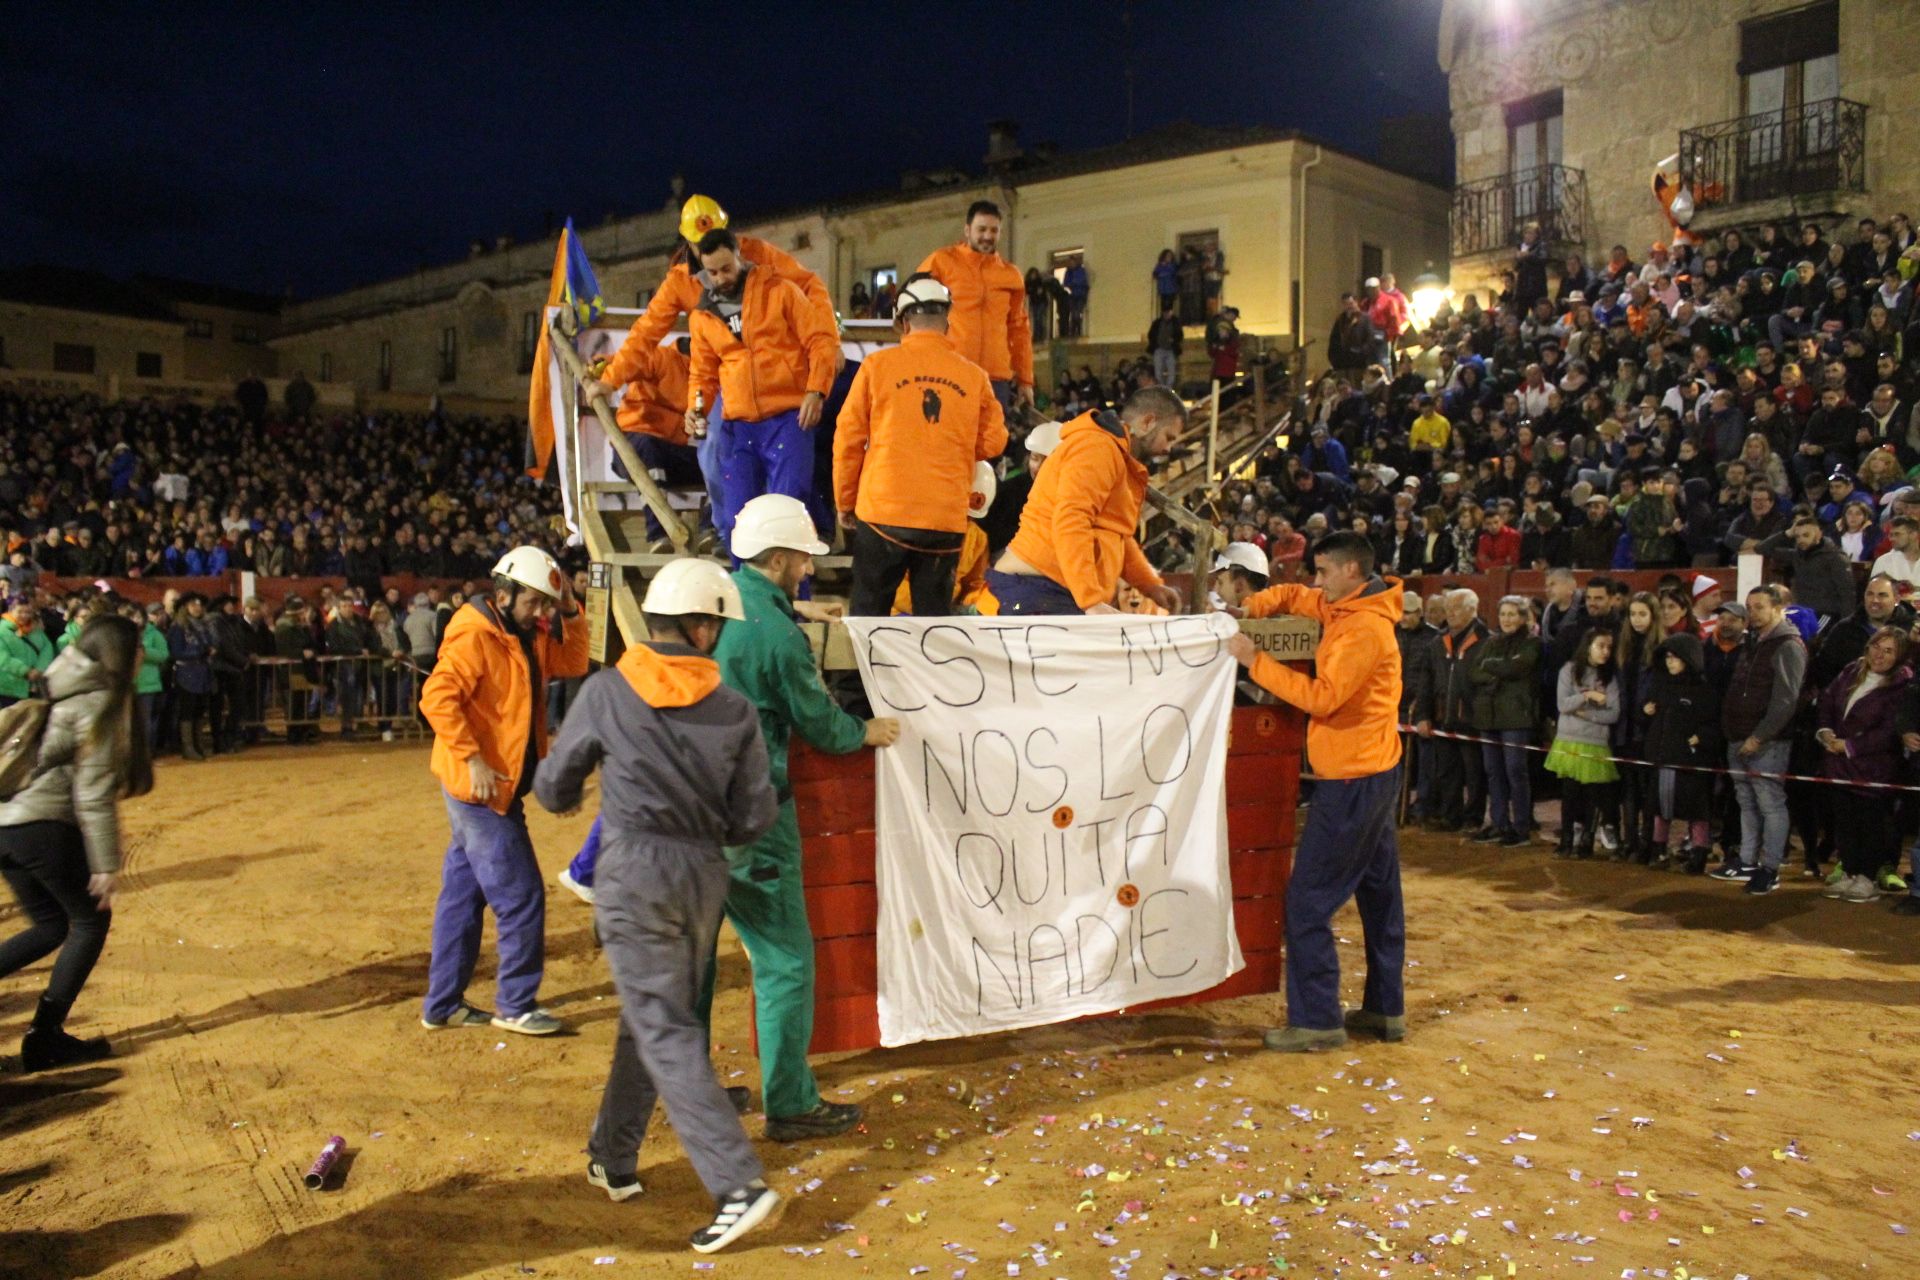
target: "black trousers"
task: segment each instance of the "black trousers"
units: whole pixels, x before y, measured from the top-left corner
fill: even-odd
[[[1450,823],[1457,822],[1472,826],[1480,822],[1485,809],[1487,785],[1480,743],[1434,738],[1435,791],[1434,800],[1438,818]],[[1466,727],[1452,731],[1471,732]]]
[[[42,821],[0,828],[0,871],[30,924],[26,930],[0,942],[0,977],[5,977],[58,950],[46,992],[47,998],[64,1007],[75,1001],[101,954],[111,922],[111,911],[102,911],[88,891],[89,869],[79,828],[60,821]]]
[[[884,535],[863,521],[857,522],[848,539],[853,559],[853,580],[849,608],[850,616],[888,616],[903,577],[908,582],[914,617],[947,616],[953,613],[953,591],[963,534],[887,527]]]
[[[215,671],[215,693],[211,717],[216,751],[237,751],[241,738],[242,721],[253,717],[252,709],[247,705],[250,683],[247,672]]]
[[[1842,868],[1848,875],[1873,877],[1881,866],[1898,865],[1900,852],[1898,831],[1892,804],[1884,798],[1886,793],[1857,793],[1834,787],[1821,787],[1830,792],[1832,829]]]

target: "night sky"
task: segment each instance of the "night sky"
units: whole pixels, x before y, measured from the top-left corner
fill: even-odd
[[[1439,0],[1315,0],[1292,3],[1022,3],[978,0],[962,4],[486,5],[16,6],[0,35],[0,267],[45,262],[124,275],[142,271],[307,297],[462,257],[471,238],[538,237],[549,212],[593,226],[606,215],[659,207],[676,170],[740,215],[898,184],[901,169],[981,168],[988,119],[1018,119],[1023,143],[1052,140],[1068,151],[1120,141],[1127,133],[1123,10],[1131,8],[1136,133],[1171,122],[1295,127],[1371,156],[1382,117],[1416,111],[1446,114],[1445,80],[1434,61]]]

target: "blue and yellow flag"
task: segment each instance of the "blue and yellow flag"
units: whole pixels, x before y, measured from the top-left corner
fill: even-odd
[[[569,217],[558,240],[546,306],[565,306],[571,312],[576,328],[583,328],[605,315],[605,302],[586,254]],[[530,385],[529,412],[530,449],[532,458],[528,473],[536,478],[543,478],[554,448],[555,428],[551,399],[552,391],[550,336],[543,310]]]

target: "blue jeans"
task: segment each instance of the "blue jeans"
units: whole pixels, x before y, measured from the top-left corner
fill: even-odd
[[[1008,574],[990,569],[986,575],[987,586],[998,602],[1002,615],[1078,615],[1085,612],[1077,604],[1071,592],[1051,579],[1037,574]]]
[[[1532,812],[1528,754],[1524,747],[1530,742],[1531,732],[1527,730],[1499,730],[1487,732],[1485,736],[1499,739],[1501,745],[1481,744],[1481,751],[1491,797],[1488,825],[1525,836],[1531,828]]]
[[[1178,357],[1171,349],[1157,348],[1152,351],[1152,361],[1156,382],[1165,387],[1173,388],[1177,380]]]
[[[1319,1030],[1339,1029],[1344,1025],[1339,995],[1339,960],[1332,927],[1333,918],[1349,899],[1355,899],[1361,917],[1368,968],[1361,1007],[1390,1017],[1404,1014],[1405,934],[1395,818],[1400,788],[1399,765],[1362,779],[1318,780],[1298,846],[1286,897],[1285,968],[1289,1025]]]
[[[591,888],[594,883],[595,873],[600,852],[602,831],[602,817],[597,815],[580,849],[569,864],[568,873],[574,881],[583,887]]]
[[[1004,412],[1010,412],[1017,392],[1017,385],[1009,378],[1008,380],[990,380],[990,386],[995,398]]]
[[[799,427],[797,408],[756,422],[722,419],[722,437],[718,449],[727,520],[723,529],[716,503],[716,525],[730,541],[734,514],[750,500],[767,493],[783,494],[807,503],[811,495],[815,463],[814,434]]]
[[[477,962],[485,910],[491,906],[496,917],[499,956],[496,1003],[499,1017],[516,1017],[536,1008],[544,961],[544,886],[535,860],[522,805],[517,799],[504,817],[484,805],[467,803],[445,796],[452,833],[443,868],[443,883],[434,918],[428,992],[422,1009],[427,1021],[444,1021],[461,1005]]]
[[[1728,747],[1728,763],[1741,816],[1740,862],[1749,868],[1759,864],[1777,872],[1784,861],[1790,830],[1785,784],[1776,778],[1755,777],[1758,773],[1784,774],[1789,766],[1790,742],[1779,740],[1768,742],[1751,757],[1741,755],[1738,742]]]

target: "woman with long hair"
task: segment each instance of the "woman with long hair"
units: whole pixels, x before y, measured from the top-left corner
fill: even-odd
[[[1490,808],[1488,823],[1471,837],[1475,842],[1517,847],[1529,842],[1533,816],[1528,757],[1539,715],[1541,643],[1533,634],[1532,603],[1522,596],[1510,595],[1499,600],[1496,633],[1469,658],[1469,679],[1472,686],[1472,721],[1476,734],[1489,739],[1480,746],[1489,786]]]
[[[1410,510],[1395,512],[1389,524],[1381,530],[1376,542],[1377,562],[1383,571],[1403,578],[1420,574],[1424,569],[1423,558],[1425,543],[1419,521]]]
[[[1902,777],[1903,751],[1897,720],[1911,674],[1906,665],[1910,642],[1905,628],[1887,625],[1874,633],[1863,656],[1847,666],[1822,694],[1817,705],[1816,744],[1822,749],[1821,774],[1848,784],[1895,783]],[[1897,866],[1900,843],[1889,792],[1870,786],[1841,788],[1830,807],[1840,864],[1839,877],[1826,892],[1828,897],[1856,903],[1873,902],[1880,895],[1877,878]]]
[[[1597,829],[1613,808],[1620,774],[1611,759],[1610,730],[1621,714],[1621,693],[1613,662],[1614,635],[1599,627],[1588,630],[1579,641],[1573,658],[1561,667],[1556,686],[1557,719],[1554,741],[1544,765],[1563,780],[1564,791],[1562,822],[1556,856],[1586,859],[1593,855]]]
[[[1614,729],[1615,754],[1630,761],[1621,768],[1621,818],[1618,848],[1610,850],[1617,861],[1649,861],[1654,810],[1653,798],[1654,772],[1642,760],[1655,672],[1663,668],[1657,653],[1666,636],[1655,594],[1640,591],[1630,597],[1625,619],[1620,626],[1614,654],[1623,700],[1623,713]]]
[[[94,617],[45,674],[51,705],[32,780],[0,807],[0,870],[30,926],[0,943],[0,978],[58,950],[58,956],[22,1046],[22,1069],[29,1072],[108,1057],[111,1048],[104,1039],[81,1040],[65,1033],[64,1023],[105,945],[120,864],[118,800],[150,791],[153,773],[144,717],[136,714],[135,685],[143,654],[140,626],[112,613]]]
[[[1428,574],[1441,574],[1453,572],[1458,562],[1457,548],[1448,525],[1448,520],[1444,507],[1432,503],[1421,512],[1421,569]]]

